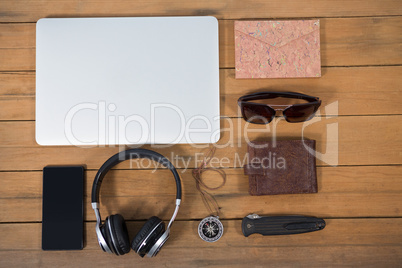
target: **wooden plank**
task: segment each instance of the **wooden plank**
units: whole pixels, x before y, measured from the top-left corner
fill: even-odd
[[[227,181],[224,187],[213,192],[217,199],[221,208],[222,218],[243,218],[247,213],[270,214],[297,214],[314,215],[324,217],[400,217],[402,212],[402,201],[400,197],[402,190],[402,182],[400,178],[402,166],[362,167],[318,167],[318,177],[319,193],[307,195],[286,195],[253,197],[248,195],[248,178],[243,173],[242,169],[225,169],[227,176]],[[175,193],[175,185],[168,170],[159,170],[153,174],[151,170],[112,170],[103,183],[101,194],[101,211],[103,215],[121,213],[127,219],[145,219],[155,214],[164,219],[169,219],[172,213]],[[0,222],[8,222],[41,221],[42,195],[42,172],[1,172],[0,181],[2,188],[0,192]],[[180,170],[183,189],[183,202],[177,219],[199,219],[205,216],[206,210],[200,196],[195,187],[195,183],[190,170]],[[86,220],[95,220],[90,204],[90,194],[95,171],[87,171],[85,186],[85,192]],[[218,186],[222,180],[213,173],[206,173],[205,182],[211,186]]]
[[[0,24],[0,34],[1,32],[0,39],[1,49],[12,49],[31,48],[35,49],[35,37],[36,39],[35,30],[36,24],[28,23],[9,23],[5,24]]]
[[[26,96],[21,97],[0,97],[0,116],[1,120],[34,120],[35,116],[35,101],[34,97],[24,97]]]
[[[35,70],[35,49],[0,49],[0,62],[1,66],[0,71],[18,71],[23,70],[21,71]]]
[[[141,258],[133,252],[121,257],[113,256],[98,250],[70,251],[0,251],[0,267],[27,267],[50,267],[70,266],[79,267],[91,267],[96,263],[96,267],[109,267],[113,266],[126,267],[148,267],[152,266],[193,267],[209,266],[226,267],[265,267],[268,262],[270,267],[292,267],[296,264],[301,266],[316,267],[342,266],[346,264],[355,267],[398,267],[402,259],[400,246],[387,246],[365,245],[349,246],[299,247],[295,246],[271,248],[253,248],[231,247],[226,245],[219,250],[212,248],[199,250],[185,247],[178,249],[163,248],[156,258]]]
[[[1,23],[6,22],[34,22],[41,17],[196,15],[214,15],[220,18],[220,68],[234,68],[233,19],[300,18],[321,17],[322,71],[324,77],[317,79],[286,79],[234,80],[234,69],[221,69],[221,111],[224,116],[239,117],[236,101],[242,94],[265,89],[301,92],[323,98],[320,121],[305,128],[305,137],[317,139],[317,149],[326,152],[326,144],[336,144],[334,136],[326,137],[329,123],[337,124],[339,131],[339,164],[346,166],[331,167],[319,160],[317,169],[319,194],[250,197],[248,193],[248,180],[233,155],[244,156],[246,152],[245,125],[241,119],[234,119],[234,137],[225,129],[219,145],[230,145],[217,150],[216,156],[221,159],[228,157],[230,161],[225,170],[228,176],[226,185],[214,193],[221,207],[225,234],[218,243],[204,243],[195,232],[199,222],[207,213],[195,186],[190,169],[181,173],[184,193],[183,203],[169,241],[156,259],[142,259],[132,252],[118,259],[100,251],[94,233],[94,217],[89,198],[93,178],[97,169],[105,159],[124,147],[113,147],[84,149],[75,147],[39,147],[34,140],[34,122],[0,122],[0,242],[0,267],[47,267],[70,266],[80,267],[105,266],[171,266],[178,267],[201,266],[235,267],[256,266],[289,267],[298,266],[333,266],[398,267],[402,262],[402,179],[402,140],[400,136],[402,116],[401,96],[402,66],[371,66],[376,65],[401,65],[402,2],[396,0],[376,1],[277,1],[232,1],[225,3],[208,0],[195,2],[171,1],[167,4],[159,0],[148,2],[130,1],[115,3],[105,0],[82,1],[78,0],[54,1],[10,1],[0,0],[0,120],[35,120],[35,23]],[[42,168],[48,164],[86,164],[91,169],[85,173],[85,250],[72,252],[46,252],[41,250]],[[122,213],[127,220],[131,238],[138,231],[146,218],[156,215],[168,221],[173,210],[174,196],[174,185],[169,171],[123,170],[131,167],[127,161],[109,173],[102,188],[101,211],[103,216],[114,213]],[[300,235],[268,237],[258,236],[242,237],[239,220],[249,213],[257,213],[261,215],[298,214],[313,215],[326,218],[327,226],[323,231]],[[184,145],[155,149],[172,158],[176,155],[180,156],[177,166],[184,167],[184,161],[190,160],[190,167],[194,168],[196,153],[207,150]],[[280,121],[277,126],[278,138],[301,137],[303,124],[290,124]],[[274,125],[270,124],[264,132],[248,133],[249,139],[270,139]],[[338,118],[326,118],[325,106],[338,101]],[[217,185],[220,179],[213,173],[205,173],[208,184]],[[221,127],[228,127],[229,121],[223,117]],[[252,126],[250,130],[261,130],[262,127]]]
[[[402,31],[402,17],[379,17],[377,18],[335,18],[321,19],[321,60],[322,66],[344,66],[367,65],[384,65],[401,64],[402,60],[401,44],[402,38],[398,33]],[[35,70],[35,24],[22,24],[7,24],[1,25],[0,30],[2,34],[0,38],[0,71],[8,71]],[[234,68],[235,63],[234,56],[234,20],[225,20],[219,22],[220,40],[220,68]]]
[[[401,192],[396,193],[323,193],[304,195],[289,195],[252,197],[246,193],[242,195],[238,194],[216,195],[217,199],[221,208],[221,219],[239,219],[253,213],[264,215],[282,215],[286,214],[293,215],[313,215],[325,218],[334,217],[402,217]],[[152,196],[146,197],[142,196],[106,197],[101,197],[101,207],[102,215],[109,215],[119,213],[129,220],[135,219],[144,220],[156,215],[165,220],[169,220],[174,210],[175,193],[156,197]],[[0,199],[0,223],[41,221],[42,199],[22,199]],[[181,220],[188,219],[201,219],[208,214],[200,195],[185,195],[177,219]],[[92,210],[89,196],[85,200],[85,220],[95,221],[95,215]]]
[[[27,96],[31,97],[35,95],[35,72],[0,72],[0,96],[4,98],[5,97],[16,97]]]
[[[321,24],[321,49],[322,65],[338,66],[347,65],[368,65],[401,64],[402,54],[401,46],[402,40],[402,36],[398,33],[402,32],[402,17],[394,17],[389,20],[386,18],[366,18],[365,20],[353,19],[341,19],[331,22],[324,20]]]
[[[208,0],[193,2],[171,1],[167,4],[165,1],[157,0],[151,2],[125,1],[118,4],[113,4],[106,0],[97,0],[84,2],[77,0],[71,0],[65,1],[61,4],[53,1],[43,1],[39,0],[31,1],[19,1],[1,0],[1,5],[0,22],[35,22],[39,19],[45,17],[79,17],[120,16],[196,16],[213,15],[220,19],[263,18],[315,17],[366,16],[399,15],[402,6],[399,0],[386,0],[379,2],[374,0],[338,1],[319,1],[303,0],[295,2],[291,0],[271,1],[258,0],[248,1],[226,1],[222,2],[218,1]]]
[[[235,80],[235,70],[222,70],[220,78],[221,84],[222,106],[222,114],[233,117],[239,115],[237,104],[237,99],[241,96],[248,93],[267,90],[268,91],[285,91],[302,92],[314,96],[321,97],[322,107],[338,101],[338,115],[363,115],[386,114],[402,114],[402,107],[396,103],[401,103],[402,66],[394,66],[392,67],[373,67],[333,68],[322,68],[323,76],[318,79],[243,79]]]
[[[400,177],[402,173],[402,166],[344,166],[340,167],[318,167],[317,172],[319,191],[321,194],[342,193],[397,193],[402,192],[402,181]],[[112,169],[105,178],[102,185],[102,196],[117,197],[134,196],[157,196],[172,195],[175,191],[175,185],[170,171],[166,170],[126,170]],[[42,171],[20,171],[18,172],[0,172],[0,183],[0,198],[8,199],[17,198],[42,198]],[[229,168],[224,170],[227,177],[227,182],[223,188],[213,191],[218,195],[239,194],[243,195],[248,193],[248,180],[241,168]],[[199,194],[195,187],[195,181],[191,174],[192,169],[180,169],[178,171],[182,180],[182,186],[185,191],[186,195],[197,195]],[[213,172],[204,172],[203,179],[207,185],[214,187],[220,185],[222,179]],[[85,196],[90,196],[93,180],[97,170],[87,170],[85,174]]]
[[[327,227],[322,231],[299,235],[262,237],[258,235],[251,236],[246,238],[241,234],[240,221],[223,221],[225,232],[221,240],[215,243],[205,243],[198,236],[196,231],[198,222],[177,222],[173,225],[171,237],[156,258],[150,259],[142,259],[132,251],[118,259],[101,251],[98,247],[94,232],[94,223],[86,223],[86,245],[83,251],[62,252],[40,251],[40,224],[2,224],[0,228],[4,242],[0,246],[0,265],[5,267],[26,266],[25,265],[42,267],[67,265],[77,267],[87,267],[96,263],[102,266],[133,266],[168,266],[181,267],[213,265],[228,267],[266,266],[269,257],[269,265],[274,267],[288,265],[295,263],[302,266],[329,266],[347,263],[354,266],[398,266],[402,260],[401,227],[401,219],[395,219],[391,221],[387,219],[335,219],[327,221]],[[129,234],[132,238],[142,223],[128,223]]]
[[[237,103],[237,99],[242,95],[258,90],[292,91],[301,92],[315,96],[319,96],[323,100],[322,107],[338,101],[338,115],[370,115],[393,114],[402,114],[402,106],[398,104],[402,102],[402,90],[400,86],[402,82],[402,66],[390,66],[386,67],[359,67],[349,68],[345,67],[333,68],[323,68],[323,77],[319,79],[274,79],[236,80],[233,69],[220,69],[221,114],[230,117],[240,116]],[[22,73],[16,72],[14,73],[0,73],[0,120],[35,120],[35,74],[31,72]]]
[[[223,244],[234,247],[254,248],[252,247],[270,248],[297,245],[298,247],[309,246],[317,246],[340,245],[344,246],[363,245],[375,245],[402,246],[402,219],[398,218],[393,220],[385,219],[325,219],[327,225],[324,230],[307,234],[282,236],[272,236],[266,237],[259,235],[252,235],[246,238],[242,235],[241,226],[241,220],[222,220],[225,230],[220,242],[207,244],[198,237],[197,228],[199,221],[176,221],[172,228],[172,239],[166,245],[165,249],[169,248],[179,250],[186,244],[186,247],[204,249],[213,248],[217,249],[222,247]],[[21,224],[0,224],[0,230],[3,235],[2,239],[3,243],[0,246],[0,251],[9,250],[41,250],[41,223],[23,223]],[[85,250],[99,250],[101,252],[96,238],[94,222],[87,222],[84,230],[86,243]],[[132,239],[144,223],[144,221],[133,222],[127,221],[129,235]],[[355,229],[358,225],[358,231]]]
[[[35,72],[2,72],[0,75],[0,120],[35,120]],[[0,30],[2,26],[0,25]],[[0,42],[4,40],[0,40]]]
[[[217,145],[218,149],[215,155],[217,159],[215,164],[224,167],[239,167],[244,164],[248,142],[254,140],[271,140],[274,135],[280,139],[313,139],[317,141],[317,151],[322,153],[324,158],[317,157],[317,165],[369,165],[402,164],[402,138],[400,134],[402,130],[402,116],[397,115],[393,116],[376,116],[318,117],[303,124],[292,124],[282,120],[276,124],[272,122],[267,125],[246,124],[242,118],[222,118],[221,138]],[[34,122],[19,121],[21,122],[0,122],[0,170],[40,170],[47,164],[86,164],[89,169],[97,169],[110,156],[119,151],[119,147],[97,147],[87,148],[67,146],[37,146],[34,137]],[[178,144],[170,146],[147,145],[143,147],[156,150],[169,158],[177,167],[182,168],[189,164],[194,167],[194,163],[200,160],[201,155],[197,154],[206,152],[207,145]],[[129,161],[120,164],[121,168],[129,168],[130,164]],[[359,136],[355,131],[359,129]],[[120,150],[125,147],[120,146]]]

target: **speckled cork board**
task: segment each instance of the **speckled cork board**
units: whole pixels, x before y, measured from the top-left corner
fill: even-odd
[[[290,20],[286,21],[235,21],[235,56],[236,78],[285,78],[308,77],[321,77],[320,46],[320,33],[319,29],[320,25],[319,20]]]

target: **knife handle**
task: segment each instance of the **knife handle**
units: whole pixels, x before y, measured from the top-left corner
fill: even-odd
[[[242,231],[245,237],[250,235],[256,233],[266,236],[267,235],[281,235],[303,233],[315,231],[324,229],[325,225],[325,221],[322,219],[314,217],[298,216],[284,216],[262,217],[252,215],[247,217],[243,218],[242,223]]]

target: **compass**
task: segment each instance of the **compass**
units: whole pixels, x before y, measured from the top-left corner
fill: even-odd
[[[223,226],[222,224],[216,216],[210,216],[205,218],[199,223],[198,230],[199,235],[204,241],[211,242],[215,242],[220,239],[223,234]]]

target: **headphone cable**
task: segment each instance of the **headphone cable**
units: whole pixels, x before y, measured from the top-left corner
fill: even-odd
[[[225,172],[221,169],[211,167],[207,167],[209,163],[216,151],[216,147],[212,146],[204,158],[200,166],[192,171],[192,174],[196,182],[196,188],[200,193],[204,204],[207,209],[211,215],[219,217],[220,212],[220,208],[214,196],[206,190],[216,190],[221,188],[225,185],[226,181],[226,176]],[[215,187],[211,187],[205,184],[204,180],[203,182],[202,174],[207,171],[213,171],[218,173],[223,178],[222,182],[219,186]]]

